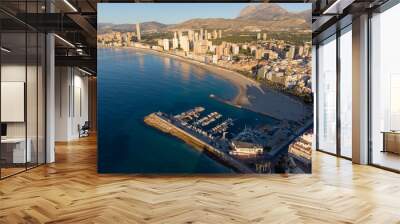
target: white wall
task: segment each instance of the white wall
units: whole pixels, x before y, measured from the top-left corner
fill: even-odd
[[[88,77],[86,76],[76,68],[68,67],[56,67],[55,94],[55,141],[68,141],[79,138],[78,125],[83,125],[85,121],[88,121]]]
[[[5,122],[7,125],[7,138],[25,138],[26,135],[31,144],[30,146],[32,153],[32,162],[36,162],[37,157],[40,163],[44,163],[44,135],[45,133],[44,128],[45,124],[44,117],[44,83],[42,69],[43,68],[35,66],[15,63],[11,64],[4,63],[1,67],[1,82],[24,82],[26,86],[26,107],[25,105],[21,108],[23,113],[26,113],[26,120],[21,122]],[[10,110],[10,108],[3,108],[0,110]],[[38,152],[40,156],[36,156]],[[2,97],[8,97],[3,95]]]

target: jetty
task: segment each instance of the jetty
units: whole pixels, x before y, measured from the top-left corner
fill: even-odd
[[[186,143],[192,146],[197,150],[204,152],[204,151],[223,164],[227,166],[240,173],[254,173],[254,171],[241,162],[237,160],[225,152],[216,148],[188,131],[184,130],[176,125],[164,114],[160,112],[152,113],[144,118],[144,122],[148,125],[153,127],[165,133],[169,134],[178,138],[182,140]]]

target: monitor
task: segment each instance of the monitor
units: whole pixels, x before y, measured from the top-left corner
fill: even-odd
[[[5,123],[1,123],[1,136],[7,136],[7,124]]]

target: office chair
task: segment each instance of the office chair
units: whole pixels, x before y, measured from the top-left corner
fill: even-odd
[[[89,135],[89,130],[90,128],[89,121],[85,121],[85,122],[80,128],[80,125],[78,125],[79,134],[79,138],[84,137],[90,136]]]

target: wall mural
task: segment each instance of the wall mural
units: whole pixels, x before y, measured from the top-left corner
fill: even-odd
[[[216,4],[190,3],[132,3],[120,4],[100,3],[98,9],[98,172],[103,173],[203,174],[218,173],[311,173],[311,151],[313,135],[313,99],[311,77],[311,4],[295,3],[276,4],[268,3],[220,3]]]

